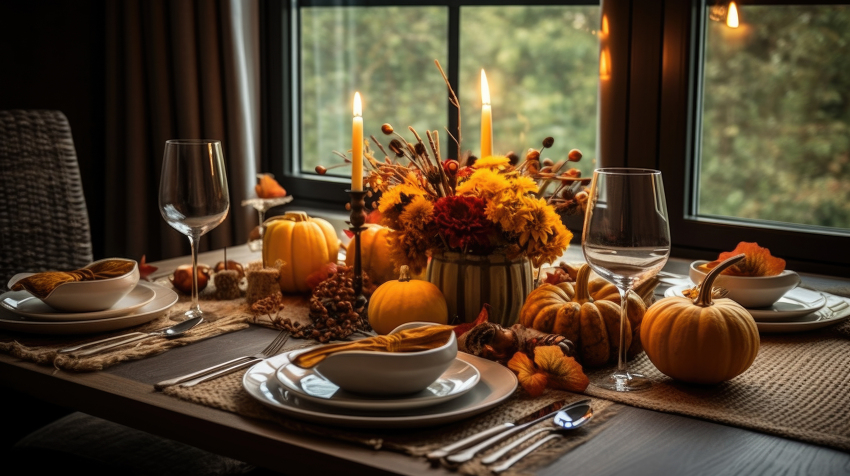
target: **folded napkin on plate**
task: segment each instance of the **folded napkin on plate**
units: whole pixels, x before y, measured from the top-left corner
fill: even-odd
[[[318,364],[331,354],[346,351],[414,352],[428,350],[445,345],[454,331],[453,326],[443,325],[434,325],[403,330],[393,334],[372,337],[348,343],[342,343],[326,345],[300,354],[294,357],[292,362],[302,368],[311,368]]]
[[[132,271],[136,263],[126,260],[104,260],[90,265],[84,268],[71,271],[50,271],[35,274],[16,282],[11,289],[17,291],[24,289],[40,299],[46,298],[58,286],[65,283],[119,277]]]

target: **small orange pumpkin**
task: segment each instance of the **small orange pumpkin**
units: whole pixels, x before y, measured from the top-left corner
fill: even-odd
[[[578,271],[575,286],[567,282],[556,285],[543,284],[528,295],[521,311],[519,321],[523,326],[533,328],[542,332],[559,334],[565,336],[577,346],[578,352],[577,359],[585,366],[599,366],[617,360],[620,339],[620,306],[618,302],[605,299],[596,299],[590,296],[588,281],[591,269],[585,264]],[[626,326],[625,342],[630,357],[640,352],[641,348],[638,330],[646,308],[642,299],[634,294],[630,294],[627,311],[630,326]]]
[[[271,218],[265,222],[265,230],[263,236],[263,260],[266,266],[271,266],[280,259],[284,264],[280,271],[279,283],[282,292],[307,292],[311,290],[307,283],[307,277],[329,262],[336,262],[340,242],[332,225],[325,220],[308,216],[305,212],[293,211],[278,217]]]
[[[361,260],[362,269],[368,274],[374,284],[379,285],[396,278],[393,263],[390,258],[390,249],[387,239],[390,228],[375,224],[367,224],[360,234]],[[345,262],[347,266],[354,266],[354,239],[348,244]]]
[[[702,384],[714,384],[731,379],[747,370],[755,360],[760,346],[760,340],[757,326],[749,311],[731,299],[712,300],[712,288],[716,277],[727,267],[744,258],[745,254],[740,254],[719,264],[707,274],[702,283],[696,300],[674,296],[661,299],[648,309],[641,326],[641,338],[648,358],[662,373],[681,381]]]
[[[400,275],[398,280],[391,280],[384,283],[377,288],[369,299],[368,308],[368,320],[373,329],[379,334],[383,335],[387,334],[400,325],[409,322],[432,322],[440,324],[448,324],[448,307],[445,299],[438,287],[427,281],[411,280],[408,266],[403,264],[400,268]]]

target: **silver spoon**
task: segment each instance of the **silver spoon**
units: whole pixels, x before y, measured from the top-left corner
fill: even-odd
[[[501,463],[490,468],[492,472],[499,473],[504,471],[536,449],[550,441],[560,437],[560,432],[579,428],[591,420],[593,416],[593,410],[589,403],[569,407],[557,413],[551,421],[551,426],[532,431],[513,442],[486,456],[480,461],[484,464],[490,464],[496,462],[503,456],[541,433],[559,433],[549,435],[539,440],[527,448]]]
[[[58,353],[67,353],[91,347],[93,348],[79,352],[75,355],[82,356],[87,356],[117,347],[125,344],[159,336],[170,338],[178,337],[199,324],[203,322],[203,317],[199,316],[194,318],[183,321],[173,326],[163,329],[147,333],[143,333],[139,332],[117,336],[62,349]],[[103,342],[111,342],[109,344],[100,346]],[[117,339],[121,339],[116,342],[112,342]]]

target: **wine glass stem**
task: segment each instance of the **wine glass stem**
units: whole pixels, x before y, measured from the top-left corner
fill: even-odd
[[[631,292],[631,288],[623,289],[618,288],[620,294],[621,300],[620,325],[620,332],[618,352],[618,371],[624,374],[628,372],[627,357],[626,335],[627,327],[629,324],[627,311],[628,309],[628,302]]]
[[[192,306],[189,312],[201,314],[201,311],[199,306],[198,289],[198,247],[200,238],[200,234],[193,231],[189,236],[190,245],[192,257]]]

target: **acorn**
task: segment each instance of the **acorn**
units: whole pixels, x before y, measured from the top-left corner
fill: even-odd
[[[181,265],[176,268],[173,274],[169,279],[174,288],[185,294],[191,294],[193,285],[192,274],[192,265]],[[204,291],[208,283],[210,275],[210,270],[208,266],[200,264],[197,267],[198,292]]]
[[[227,260],[226,266],[224,261],[218,262],[212,270],[216,273],[222,271],[226,269],[236,271],[240,280],[245,276],[244,268],[241,264],[235,261],[231,260]]]

